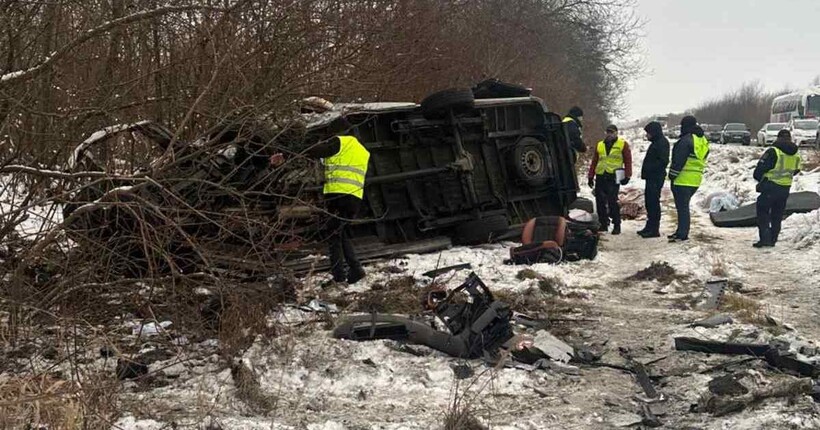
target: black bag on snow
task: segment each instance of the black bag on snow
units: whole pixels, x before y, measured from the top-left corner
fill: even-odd
[[[560,246],[555,241],[546,241],[544,242],[532,243],[519,246],[510,249],[510,262],[513,264],[525,264],[546,263],[555,264],[561,262],[563,258],[563,252]]]

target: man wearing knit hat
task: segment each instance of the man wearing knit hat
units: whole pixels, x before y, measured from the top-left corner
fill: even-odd
[[[756,203],[757,220],[759,232],[759,240],[752,245],[757,248],[766,247],[772,247],[777,243],[785,208],[793,178],[800,170],[801,157],[798,153],[798,147],[792,142],[790,130],[779,130],[776,140],[771,148],[767,149],[761,157],[753,173],[753,177],[758,182],[757,189],[760,193]]]
[[[666,176],[666,168],[669,163],[670,147],[669,141],[664,135],[661,123],[654,120],[645,126],[646,137],[650,142],[642,164],[641,178],[645,180],[645,203],[647,214],[646,226],[636,233],[644,238],[651,238],[660,237],[661,207],[660,203],[661,193]]]
[[[588,172],[588,185],[593,188],[596,201],[596,208],[601,226],[600,231],[607,231],[610,219],[613,225],[612,234],[616,235],[621,233],[621,227],[620,208],[618,202],[618,197],[620,185],[626,185],[630,180],[632,173],[632,162],[631,153],[628,143],[618,135],[618,128],[614,125],[607,125],[605,139],[598,142]],[[623,177],[618,177],[619,171],[623,172]]]
[[[586,146],[583,140],[581,131],[583,127],[582,122],[583,112],[581,108],[576,105],[569,110],[568,115],[563,118],[563,122],[567,130],[570,145],[573,150],[573,163],[576,160],[578,152],[586,152]]]
[[[673,145],[671,163],[669,171],[669,177],[677,213],[678,225],[676,231],[668,236],[669,242],[679,242],[688,240],[690,225],[690,200],[701,184],[706,161],[709,151],[709,145],[702,129],[694,116],[685,116],[681,121],[680,139]]]

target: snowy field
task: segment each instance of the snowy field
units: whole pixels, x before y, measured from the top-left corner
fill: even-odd
[[[817,211],[787,218],[778,247],[760,250],[750,246],[757,238],[756,228],[722,229],[711,226],[705,202],[711,193],[730,192],[743,204],[756,199],[752,170],[764,148],[713,145],[703,186],[693,198],[693,224],[689,242],[669,244],[665,238],[643,239],[634,233],[643,227],[643,220],[624,221],[622,236],[604,235],[597,260],[554,265],[538,264],[530,267],[543,277],[560,279],[559,296],[570,308],[568,322],[557,323],[553,332],[571,345],[604,346],[603,362],[625,366],[627,356],[645,364],[664,400],[651,406],[666,429],[820,429],[820,409],[807,395],[789,399],[768,399],[742,411],[718,417],[689,410],[707,390],[708,381],[725,373],[709,371],[717,365],[738,359],[734,357],[674,351],[674,336],[749,342],[781,339],[805,346],[820,341],[817,306],[820,298],[820,215]],[[354,430],[359,429],[441,429],[455,398],[488,428],[509,430],[639,428],[643,391],[631,374],[614,368],[582,366],[575,372],[488,367],[481,360],[459,361],[425,347],[416,347],[417,355],[399,351],[391,341],[357,342],[335,340],[321,327],[301,331],[302,324],[316,315],[288,308],[269,318],[295,329],[274,339],[259,338],[241,359],[259,381],[257,397],[268,406],[260,409],[235,383],[230,371],[216,354],[215,339],[198,342],[173,357],[150,364],[152,372],[170,377],[173,383],[150,390],[126,381],[118,402],[124,413],[112,428],[148,430],[178,428]],[[538,287],[538,279],[520,280],[516,277],[525,266],[503,265],[512,243],[456,248],[438,253],[408,256],[371,265],[366,278],[348,289],[360,292],[395,278],[412,274],[419,289],[430,282],[422,272],[468,261],[491,290],[519,294]],[[680,305],[697,296],[706,280],[726,278],[741,286],[737,295],[758,305],[757,315],[744,319],[740,309],[730,310],[736,322],[716,328],[692,328],[687,325],[710,314]],[[625,280],[655,262],[667,262],[680,276],[670,283]],[[777,377],[760,363],[737,367],[760,386],[772,385]],[[668,184],[663,193],[662,234],[674,231],[674,209]],[[820,191],[820,171],[797,176],[793,191]],[[636,177],[648,142],[632,142]],[[469,273],[469,269],[442,276],[449,287],[458,286]],[[779,331],[757,324],[754,317],[765,314],[780,322]],[[307,280],[305,295],[318,294],[323,277]],[[474,372],[465,379],[456,379],[453,366],[466,364]],[[89,366],[113,371],[114,361],[94,358]],[[636,179],[621,190],[642,189],[643,181]]]

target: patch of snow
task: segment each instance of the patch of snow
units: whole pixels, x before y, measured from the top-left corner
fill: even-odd
[[[783,221],[781,235],[782,241],[793,244],[796,248],[801,249],[808,248],[820,244],[820,209],[804,214],[793,214]]]

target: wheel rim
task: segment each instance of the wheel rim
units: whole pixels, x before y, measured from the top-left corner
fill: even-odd
[[[544,159],[540,152],[534,149],[529,149],[522,154],[521,159],[521,165],[524,172],[529,176],[538,176],[542,174],[544,167]]]

